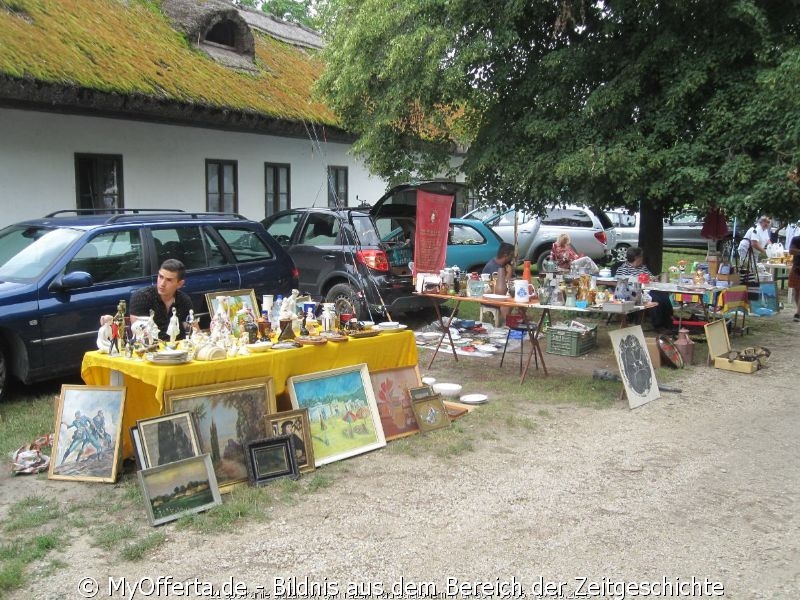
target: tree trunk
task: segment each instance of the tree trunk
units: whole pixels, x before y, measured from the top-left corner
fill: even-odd
[[[640,204],[640,215],[639,246],[644,250],[645,263],[654,275],[659,275],[662,270],[663,236],[663,210],[660,206],[648,201],[642,201]]]

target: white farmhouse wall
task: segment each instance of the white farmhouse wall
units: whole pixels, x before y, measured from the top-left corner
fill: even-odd
[[[264,196],[264,162],[291,164],[291,206],[327,205],[327,166],[348,167],[350,205],[357,205],[356,198],[372,203],[382,195],[387,186],[384,180],[370,175],[361,163],[348,153],[349,145],[324,142],[324,132],[317,128],[317,139],[298,139],[115,119],[78,116],[0,108],[0,227],[23,219],[40,217],[51,211],[76,208],[75,153],[122,155],[124,200],[126,208],[172,208],[193,211],[205,211],[205,158],[238,161],[239,213],[257,221],[265,217]]]

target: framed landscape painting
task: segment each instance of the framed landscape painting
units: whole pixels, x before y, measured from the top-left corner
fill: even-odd
[[[230,491],[232,485],[248,481],[248,475],[245,456],[247,443],[268,437],[264,417],[277,411],[273,379],[266,377],[165,391],[164,398],[168,412],[191,411],[194,415],[197,434],[201,451],[210,455],[220,489],[224,492]]]
[[[386,443],[366,363],[332,370],[290,377],[287,382],[292,405],[296,409],[304,408],[308,410],[315,465],[320,466],[385,446]]]
[[[421,381],[418,366],[410,366],[374,372],[370,371],[370,377],[385,437],[387,441],[419,433],[419,427],[412,408],[409,390],[421,386]]]
[[[147,511],[149,523],[154,526],[178,519],[183,516],[207,510],[221,503],[221,497],[209,454],[198,456],[139,471],[137,475],[142,491]]]
[[[266,417],[268,434],[275,436],[288,435],[292,437],[294,451],[298,468],[301,473],[313,471],[315,467],[312,440],[307,408],[298,410],[284,411]]]
[[[139,420],[137,424],[139,439],[145,459],[144,467],[149,468],[201,455],[198,439],[191,412],[184,411],[147,419]]]
[[[298,468],[294,452],[293,439],[291,435],[282,435],[248,443],[247,451],[247,464],[251,484],[260,487],[276,479],[287,477],[295,479],[299,476]]]
[[[116,479],[120,459],[122,418],[127,388],[121,387],[70,385],[64,384],[57,400],[53,444],[48,479],[106,482],[113,483]]]

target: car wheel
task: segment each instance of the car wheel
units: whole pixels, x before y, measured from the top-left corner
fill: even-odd
[[[354,315],[358,320],[362,320],[362,316],[360,308],[361,304],[359,300],[355,289],[350,285],[346,283],[341,283],[333,286],[328,292],[325,298],[326,302],[335,304],[335,308],[336,314],[348,313]]]
[[[544,269],[543,264],[545,260],[549,260],[551,257],[551,251],[545,251],[540,254],[536,260],[537,269],[538,273],[544,273]]]

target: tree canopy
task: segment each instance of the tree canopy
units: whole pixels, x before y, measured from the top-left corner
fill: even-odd
[[[727,213],[748,220],[763,212],[797,219],[800,154],[800,3],[792,0],[510,0],[331,0],[325,17],[326,71],[318,85],[346,128],[361,136],[354,149],[374,172],[393,180],[460,172],[481,197],[538,211],[557,202],[579,202],[600,206],[642,207],[644,231],[681,206],[721,206]],[[454,143],[464,149],[462,164],[452,166]],[[661,227],[649,241],[660,248]]]

